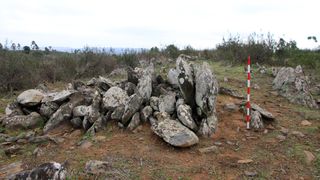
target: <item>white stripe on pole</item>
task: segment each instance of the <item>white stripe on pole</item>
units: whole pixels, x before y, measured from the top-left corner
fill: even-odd
[[[247,100],[249,103],[250,99],[250,94],[248,94],[247,96]]]
[[[250,80],[246,81],[248,82],[247,85],[247,87],[250,87],[251,83],[250,85]]]

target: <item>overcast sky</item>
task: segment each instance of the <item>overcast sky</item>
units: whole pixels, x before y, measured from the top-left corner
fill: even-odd
[[[320,45],[306,39],[312,34],[320,40],[320,0],[305,0],[301,1],[291,0],[182,0],[116,0],[110,1],[104,0],[1,0],[0,7],[0,42],[3,43],[7,40],[29,46],[32,40],[36,41],[39,46],[54,46],[80,48],[86,45],[97,47],[122,47],[149,48],[153,46],[163,47],[173,43],[181,47],[188,45],[198,48],[213,48],[216,44],[221,42],[223,37],[229,37],[229,34],[239,34],[245,36],[253,32],[260,33],[272,33],[276,39],[283,37],[287,40],[296,40],[300,48],[311,48]]]

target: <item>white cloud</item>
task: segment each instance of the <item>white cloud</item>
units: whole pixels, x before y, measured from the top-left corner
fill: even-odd
[[[316,47],[315,43],[307,40],[307,36],[314,35],[320,38],[320,26],[317,20],[320,14],[317,8],[320,3],[315,0],[296,1],[282,0],[248,0],[244,1],[230,0],[219,1],[207,0],[164,0],[160,1],[140,0],[115,0],[111,1],[95,0],[54,0],[12,0],[1,2],[0,11],[0,43],[6,39],[28,45],[33,39],[41,46],[58,46],[81,47],[85,45],[96,46],[131,47],[147,47],[165,45],[174,43],[182,47],[189,45],[199,48],[215,47],[217,43],[221,42],[222,37],[231,34],[237,34],[246,35],[253,32],[262,33],[272,32],[276,38],[283,37],[297,41],[299,47]]]

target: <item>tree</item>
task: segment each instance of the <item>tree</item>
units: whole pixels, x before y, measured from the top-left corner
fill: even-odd
[[[18,42],[17,46],[17,50],[20,50],[21,48],[21,46]]]
[[[3,46],[0,42],[0,50],[3,50]]]
[[[32,50],[39,50],[39,48],[35,41],[33,41],[32,40],[31,45]]]
[[[169,57],[173,58],[177,58],[179,55],[179,50],[175,45],[171,44],[172,45],[168,45],[165,50],[165,52]]]
[[[30,48],[29,46],[25,46],[24,45],[23,50],[26,54],[29,54],[31,49]]]
[[[308,40],[313,40],[316,44],[317,42],[317,38],[314,36],[308,36]]]
[[[12,43],[11,48],[14,52],[16,49],[16,44],[14,43]]]

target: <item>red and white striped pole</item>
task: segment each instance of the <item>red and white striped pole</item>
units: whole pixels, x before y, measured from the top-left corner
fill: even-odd
[[[250,85],[251,75],[250,68],[251,70],[250,65],[251,63],[250,56],[248,56],[247,73],[247,95],[246,110],[246,121],[247,129],[250,129]]]

